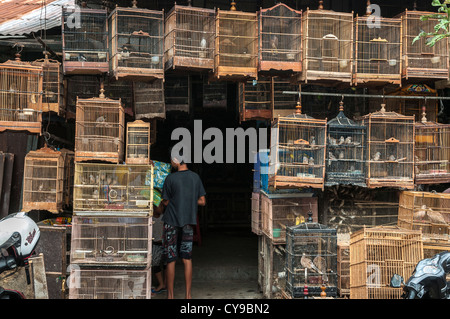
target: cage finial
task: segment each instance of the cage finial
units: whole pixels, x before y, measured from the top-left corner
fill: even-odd
[[[366,11],[366,16],[370,16],[372,14],[372,10],[370,8],[371,4],[370,0],[367,0]]]
[[[323,283],[321,287],[321,292],[320,294],[321,298],[326,298],[327,295],[325,291],[326,287]]]
[[[232,0],[231,2],[231,6],[230,10],[232,11],[236,11],[237,10],[236,7],[236,1]]]
[[[413,10],[416,11],[417,11],[417,3],[418,2],[414,1],[413,6]]]
[[[105,91],[104,88],[104,84],[105,83],[101,82],[100,87],[100,93],[99,97],[101,98],[105,98],[104,91]]]
[[[426,113],[426,107],[425,104],[422,108],[422,117],[421,121],[422,123],[426,123],[427,122]]]
[[[323,10],[323,0],[320,0],[319,3],[319,7],[318,8],[319,10]]]
[[[302,107],[299,99],[297,102],[296,109],[295,113],[297,114],[301,114],[302,113],[301,109]]]
[[[381,104],[381,108],[380,112],[384,113],[385,112],[386,112],[385,106],[387,105],[384,103]]]
[[[137,8],[137,0],[132,0],[132,6],[133,8]]]
[[[189,0],[187,2],[187,4],[190,8],[192,5],[191,1],[192,2],[193,1]]]

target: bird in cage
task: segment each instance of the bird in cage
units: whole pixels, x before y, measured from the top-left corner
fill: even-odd
[[[303,164],[308,164],[309,162],[309,160],[307,156],[303,156]]]
[[[352,144],[352,140],[351,136],[348,136],[345,140],[345,144]]]
[[[329,152],[329,159],[332,160],[336,160],[336,159],[335,155],[331,152]]]
[[[309,159],[309,165],[314,165],[314,159],[315,158],[311,157]]]
[[[306,253],[303,253],[301,258],[300,262],[303,267],[307,269],[312,270],[321,274],[323,274],[322,273],[313,262],[310,258],[306,257]]]
[[[342,135],[339,140],[338,145],[341,145],[345,143],[345,139]]]
[[[205,38],[202,38],[200,42],[200,48],[202,49],[206,49],[207,47],[207,42]]]
[[[315,146],[316,145],[315,136],[311,136],[310,141],[310,146]]]
[[[339,154],[339,159],[344,159],[345,155],[344,157],[344,153],[342,150]]]
[[[391,154],[389,157],[389,161],[395,161],[395,156]]]
[[[278,47],[278,37],[274,35],[274,37],[273,35],[270,41],[270,44],[272,55],[274,55],[278,53],[277,51]]]
[[[381,157],[381,152],[376,152],[373,158],[374,161],[379,161]]]
[[[335,138],[331,137],[329,137],[329,144],[332,145],[336,145],[337,144],[337,140]]]
[[[87,59],[83,54],[79,54],[78,57],[78,61],[84,62],[88,60]]]

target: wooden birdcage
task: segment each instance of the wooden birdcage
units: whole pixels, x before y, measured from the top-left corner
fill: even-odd
[[[20,61],[20,54],[16,54],[15,61],[9,60],[4,63],[0,64],[0,132],[6,130],[25,130],[31,133],[41,133],[42,113],[42,93],[43,71],[42,66],[34,66],[27,62]]]
[[[328,186],[340,184],[348,184],[361,186],[365,186],[365,151],[366,127],[356,123],[348,118],[344,113],[343,101],[341,100],[338,115],[327,123],[328,127],[326,164],[325,184]]]
[[[302,32],[301,25],[302,11],[295,10],[282,3],[279,3],[270,8],[260,10],[259,15],[259,71],[298,72],[302,72],[301,51],[301,40]]]
[[[133,117],[133,82],[121,79],[117,80],[110,78],[105,81],[105,96],[110,99],[114,99],[116,100],[120,99],[122,107],[125,113]]]
[[[305,114],[301,114],[301,106],[299,102],[296,112],[290,116],[280,117],[273,120],[272,129],[269,171],[269,186],[276,188],[289,188],[310,187],[323,189],[324,185],[325,171],[325,161],[327,126],[327,119],[315,119]]]
[[[448,242],[449,238],[450,210],[450,194],[444,193],[429,192],[409,191],[404,191],[400,193],[398,216],[398,226],[405,229],[421,231],[423,239],[427,241],[434,240],[443,240]]]
[[[61,116],[65,116],[64,93],[63,80],[62,67],[59,61],[48,58],[48,53],[44,52],[45,56],[44,59],[40,59],[33,62],[32,61],[32,65],[41,66],[43,70],[43,82],[42,87],[43,91],[42,98],[42,112],[54,112]]]
[[[394,187],[410,189],[414,189],[414,129],[415,123],[414,116],[407,116],[393,112],[387,112],[383,103],[380,111],[368,114],[362,117],[361,124],[367,128],[367,144],[366,167],[366,183],[368,188],[385,187]]]
[[[353,75],[353,82],[355,85],[362,84],[370,84],[381,85],[389,84],[401,85],[402,60],[401,31],[401,19],[378,17],[375,22],[369,12],[366,16],[356,16],[355,21],[355,57]]]
[[[22,210],[26,212],[34,210],[44,210],[56,214],[61,212],[66,208],[69,201],[71,185],[74,179],[70,180],[70,167],[73,162],[73,152],[66,150],[56,151],[46,146],[35,151],[31,151],[25,156],[24,173],[23,196]]]
[[[179,111],[189,113],[190,111],[191,90],[190,89],[190,75],[183,75],[177,76],[169,75],[171,76],[166,76],[164,84],[164,95],[166,111]]]
[[[100,80],[98,76],[92,75],[71,75],[69,76],[65,76],[66,85],[65,94],[66,116],[75,118],[77,98],[84,99],[97,97],[100,90]]]
[[[318,10],[311,10],[308,8],[302,15],[302,72],[298,77],[299,80],[307,83],[313,81],[319,83],[338,83],[343,82],[348,83],[352,83],[353,45],[353,12],[349,13],[345,13],[328,10],[324,10],[322,4],[323,1],[319,1],[320,5]]]
[[[75,167],[73,205],[74,214],[79,215],[93,214],[105,216],[106,215],[120,215],[131,216],[147,215],[151,214],[153,207],[153,165],[121,164],[85,163],[76,163]]]
[[[349,296],[350,290],[350,248],[348,243],[338,242],[337,247],[337,287],[338,293],[340,297]]]
[[[182,6],[175,4],[173,8],[169,11],[165,20],[165,69],[179,69],[196,70],[200,71],[205,70],[212,70],[214,67],[214,54],[215,44],[214,40],[215,30],[215,9],[198,8],[190,6]]]
[[[260,195],[261,227],[261,232],[276,244],[282,244],[286,243],[286,227],[297,225],[307,220],[310,214],[314,221],[317,221],[318,215],[318,202],[317,197],[313,197],[311,193],[294,193],[268,194],[262,191],[261,190]]]
[[[99,216],[73,216],[72,224],[70,262],[81,266],[112,267],[134,267],[147,268],[151,266],[152,244],[152,217],[135,217]]]
[[[447,80],[449,76],[449,65],[448,40],[445,36],[433,46],[429,46],[426,44],[430,41],[431,37],[427,37],[421,38],[413,44],[413,40],[422,30],[426,32],[434,32],[434,28],[439,22],[437,18],[429,18],[426,20],[421,20],[421,16],[428,15],[437,13],[412,10],[407,10],[396,17],[402,19],[402,53],[404,61],[402,63],[402,77],[406,79],[412,78],[425,80],[428,79],[443,79]]]
[[[166,117],[165,99],[164,92],[164,81],[158,79],[152,82],[133,82],[134,108],[135,119],[165,119]]]
[[[400,299],[403,292],[402,289],[390,287],[390,282],[391,278],[395,273],[405,278],[409,278],[412,274],[417,263],[423,259],[423,252],[422,235],[420,231],[408,230],[393,226],[379,226],[371,228],[364,228],[351,234],[350,239],[350,299]]]
[[[272,77],[259,77],[259,80],[250,80],[239,83],[239,105],[240,121],[259,120],[268,120],[272,119]]]
[[[203,85],[203,109],[219,109],[226,110],[227,106],[227,82],[209,82],[207,78],[204,76]]]
[[[137,121],[127,123],[126,148],[126,158],[125,160],[126,164],[149,164],[150,162],[151,129],[151,123],[140,120],[135,120]]]
[[[142,270],[138,269],[95,269],[75,267],[71,267],[70,273],[69,292],[69,299],[151,299],[151,280],[152,276],[151,269]]]
[[[308,221],[295,226],[286,227],[286,292],[293,298],[297,298],[304,297],[304,289],[307,285],[308,296],[319,296],[322,291],[321,287],[325,285],[325,292],[328,297],[337,297],[337,240],[336,229],[330,228],[316,222]]]
[[[77,98],[75,145],[75,162],[86,161],[103,161],[115,163],[119,163],[123,161],[124,151],[124,136],[125,118],[124,111],[121,104],[121,100],[113,100],[105,97],[103,87],[100,91],[100,96],[96,98],[85,99]]]
[[[261,220],[260,197],[260,193],[258,192],[252,192],[251,205],[251,224],[252,232],[257,235],[261,235],[262,234],[261,229]]]
[[[284,93],[286,91],[297,92],[301,89],[299,84],[292,84],[290,78],[280,77],[272,77],[272,87],[273,109],[272,114],[274,118],[281,116],[287,116],[293,114],[295,110],[298,99],[298,95],[294,94],[290,94]]]
[[[108,18],[106,9],[89,9],[84,7],[78,8],[74,13],[72,9],[63,7],[62,12],[62,40],[63,68],[64,74],[100,74],[109,72],[108,41]]]
[[[261,237],[261,258],[258,267],[261,274],[261,289],[263,298],[272,299],[276,299],[280,297],[281,292],[286,289],[286,280],[285,271],[286,253],[284,244],[274,244],[267,236],[263,235]]]
[[[221,80],[221,79],[240,80],[250,78],[258,78],[258,22],[257,13],[237,11],[233,3],[230,11],[217,9],[216,16],[215,60],[214,65],[214,78]]]
[[[417,121],[415,125],[415,184],[429,184],[450,183],[450,125],[428,121],[424,112],[421,121]]]
[[[116,7],[109,16],[110,45],[109,43],[110,55],[110,68],[111,74],[117,78],[121,78],[131,80],[142,80],[144,81],[164,78],[164,63],[163,59],[164,47],[164,11],[160,11],[137,8],[136,3],[134,0],[132,8]]]

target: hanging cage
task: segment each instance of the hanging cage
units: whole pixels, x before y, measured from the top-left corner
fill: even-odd
[[[151,129],[151,123],[140,120],[135,120],[137,121],[127,123],[126,148],[126,158],[125,160],[126,164],[149,164],[150,162]]]
[[[261,236],[261,253],[260,251],[261,258],[258,266],[261,279],[261,289],[263,298],[272,299],[279,299],[281,295],[286,289],[285,262],[286,264],[286,252],[283,244],[275,244],[266,236]]]
[[[282,116],[287,116],[293,114],[295,111],[297,101],[299,96],[295,94],[290,94],[284,93],[289,91],[292,92],[296,92],[300,91],[300,84],[292,84],[291,78],[287,77],[272,77],[272,89],[273,109],[272,114],[274,118]]]
[[[204,77],[203,82],[203,109],[217,109],[226,110],[227,106],[227,82],[209,82],[207,78],[208,77]]]
[[[136,120],[149,119],[165,119],[166,117],[165,97],[164,92],[164,80],[158,80],[158,79],[152,82],[134,82],[133,85],[134,107],[134,112]]]
[[[63,77],[66,84],[65,93],[66,118],[76,118],[76,108],[77,98],[84,99],[97,97],[100,90],[100,78],[95,75],[71,75]]]
[[[167,112],[172,111],[179,111],[189,113],[190,109],[191,92],[190,87],[191,86],[190,75],[181,75],[177,76],[171,75],[166,77],[164,84],[164,92],[165,106]]]
[[[238,85],[240,121],[259,120],[271,120],[272,118],[272,77],[259,77],[258,80],[248,80],[244,82],[240,82]]]
[[[345,242],[338,242],[337,247],[337,290],[338,296],[342,298],[349,297],[350,289],[350,250],[349,243]]]

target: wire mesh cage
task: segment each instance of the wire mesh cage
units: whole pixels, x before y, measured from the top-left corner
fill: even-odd
[[[32,62],[32,65],[41,66],[43,71],[43,75],[42,88],[43,91],[42,96],[42,112],[54,112],[61,116],[65,116],[64,94],[62,66],[59,61],[48,58],[48,53],[44,52],[45,56],[43,59],[39,59]]]
[[[135,120],[137,121],[127,123],[126,148],[126,158],[125,160],[126,164],[149,164],[150,162],[151,129],[151,123],[140,120]]]
[[[337,247],[337,292],[340,297],[348,297],[350,293],[350,248],[348,243],[338,242]]]
[[[327,119],[315,119],[305,114],[301,113],[301,107],[298,103],[296,113],[289,116],[275,118],[272,124],[269,172],[269,186],[276,188],[295,188],[302,187],[323,188],[325,176],[325,161],[327,126]]]
[[[118,78],[137,80],[143,80],[164,79],[164,73],[163,55],[164,51],[164,11],[160,11],[137,8],[135,0],[132,8],[116,7],[109,16],[110,45],[110,69],[112,75]]]
[[[272,77],[272,89],[273,109],[272,114],[274,118],[281,116],[287,116],[293,114],[295,111],[297,103],[299,96],[296,94],[289,94],[284,92],[299,92],[300,88],[300,84],[292,84],[291,78],[285,77]]]
[[[84,269],[77,267],[71,267],[70,274],[69,295],[69,299],[151,299],[151,270],[127,269]]]
[[[414,129],[415,123],[414,116],[407,116],[393,112],[387,112],[383,103],[380,111],[368,114],[363,116],[361,124],[367,127],[366,183],[369,188],[384,187],[394,187],[410,189],[414,188]]]
[[[287,227],[297,225],[307,220],[310,214],[314,221],[317,221],[318,215],[318,204],[317,197],[313,197],[311,193],[268,194],[264,192],[260,192],[260,199],[261,221],[261,230],[263,234],[273,241],[274,244],[282,244],[286,243],[286,231]]]
[[[286,292],[293,298],[305,297],[304,290],[307,285],[308,296],[319,296],[322,291],[321,287],[325,286],[325,292],[328,297],[337,297],[337,239],[336,230],[325,226],[316,222],[307,222],[294,226],[286,227]]]
[[[448,79],[449,75],[449,68],[448,41],[445,37],[432,46],[427,45],[432,37],[425,37],[420,39],[413,44],[414,39],[422,30],[426,32],[434,32],[434,28],[440,21],[436,18],[429,18],[422,21],[421,16],[433,14],[434,15],[437,13],[412,10],[407,10],[396,17],[402,18],[402,52],[404,61],[402,63],[402,77],[406,79],[412,78],[421,79]]]
[[[214,73],[215,79],[233,79],[258,78],[258,22],[257,13],[238,11],[233,5],[229,11],[217,9],[216,16],[216,27]]]
[[[272,77],[259,77],[258,80],[250,80],[238,83],[239,97],[239,105],[240,121],[261,120],[268,120],[272,119]]]
[[[351,234],[350,239],[350,299],[399,299],[403,292],[402,289],[390,287],[390,282],[391,278],[395,273],[405,278],[409,278],[412,274],[417,263],[423,259],[423,252],[422,235],[420,231],[407,230],[394,226],[379,226],[371,228],[364,228]]]
[[[291,8],[282,3],[279,3],[270,8],[260,10],[259,17],[259,71],[280,71],[301,72],[302,68],[301,59],[301,39],[302,33],[301,24],[302,12]]]
[[[328,186],[339,184],[349,184],[361,186],[365,186],[365,147],[366,127],[358,124],[347,117],[344,112],[343,102],[341,100],[338,115],[327,123],[327,147],[325,184]]]
[[[355,56],[353,76],[353,82],[355,85],[362,84],[389,84],[401,85],[401,48],[401,19],[379,17],[374,23],[373,17],[367,15],[365,16],[357,16],[355,19]]]
[[[449,241],[450,205],[450,194],[444,193],[409,191],[402,191],[399,199],[398,222],[398,226],[405,229],[421,231],[423,239],[428,241],[433,240],[442,240]]]
[[[113,78],[109,78],[104,82],[105,89],[104,93],[106,98],[116,100],[120,99],[123,110],[124,108],[124,113],[133,116],[133,88],[134,90],[133,82],[121,79],[117,80]]]
[[[165,119],[166,117],[165,99],[164,88],[164,80],[158,79],[152,82],[133,82],[134,110],[135,118],[139,120],[146,119]]]
[[[124,128],[125,124],[124,111],[121,104],[121,100],[114,100],[106,98],[103,93],[103,88],[98,98],[82,99],[77,98],[75,146],[75,162],[86,161],[102,161],[116,163],[122,162],[124,153]]]
[[[227,106],[227,82],[209,82],[205,76],[203,82],[203,109],[219,109],[226,110]]]
[[[214,55],[215,17],[215,9],[198,8],[190,6],[181,6],[175,4],[168,14],[165,20],[165,69],[172,69],[179,68],[191,70],[212,70],[214,67]]]
[[[262,239],[261,244],[261,253],[262,257],[259,266],[259,271],[261,274],[261,289],[263,298],[272,299],[278,299],[282,293],[286,288],[286,277],[285,273],[286,253],[284,245],[280,244],[275,244],[266,236],[261,236]]]
[[[321,83],[336,82],[352,82],[353,46],[353,12],[349,13],[345,13],[328,10],[324,10],[321,3],[318,10],[311,10],[308,8],[302,15],[302,72],[299,78],[307,83],[312,81]]]
[[[176,76],[170,75],[166,76],[164,84],[164,97],[165,101],[166,111],[179,111],[189,113],[190,111],[190,101],[191,97],[190,82],[190,75],[182,75]]]
[[[68,7],[62,6],[62,40],[63,68],[64,74],[100,74],[109,72],[108,41],[108,26],[107,22],[108,18],[106,9],[91,9],[83,7],[79,8],[75,11]],[[77,19],[73,18],[76,13]]]
[[[68,75],[70,76],[65,76],[64,80],[66,81],[65,97],[66,111],[66,117],[70,116],[75,117],[76,109],[77,98],[84,99],[97,97],[100,90],[100,80],[98,76],[92,75]]]
[[[43,70],[41,66],[34,66],[28,62],[20,61],[20,54],[16,54],[16,59],[6,61],[0,65],[0,131],[9,130],[25,130],[31,133],[41,133],[42,111],[42,96]]]
[[[66,150],[56,151],[46,146],[35,151],[29,151],[25,157],[24,170],[23,199],[22,210],[26,212],[34,210],[42,210],[57,214],[61,212],[66,208],[69,201],[71,186],[74,182],[70,178],[74,176],[70,174],[71,163],[73,165],[73,152]]]
[[[72,222],[70,260],[72,264],[102,267],[138,267],[147,268],[151,266],[152,244],[152,217],[120,217],[98,216],[93,217],[85,216],[74,216]]]

